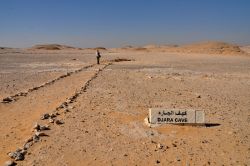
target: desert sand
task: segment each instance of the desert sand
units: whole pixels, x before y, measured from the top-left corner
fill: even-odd
[[[250,165],[250,132],[249,128],[250,120],[250,50],[248,46],[241,47],[221,42],[206,42],[182,46],[170,45],[159,46],[155,45],[149,45],[142,47],[105,48],[99,47],[102,56],[100,65],[96,65],[95,49],[85,49],[59,45],[40,45],[25,49],[0,48],[0,101],[9,97],[10,101],[0,103],[0,153],[0,164],[12,159],[8,156],[9,152],[14,152],[18,148],[24,149],[24,143],[31,143],[22,161],[15,161],[19,166],[36,165],[40,166],[57,165],[168,165]],[[191,125],[174,125],[168,124],[150,127],[145,124],[144,120],[148,115],[148,109],[153,107],[192,109],[204,110],[206,117],[206,125],[199,126]],[[44,130],[36,142],[32,136],[36,133],[33,128],[36,123],[40,125],[49,125],[49,130]],[[54,114],[54,123],[48,119],[40,120],[45,113]]]

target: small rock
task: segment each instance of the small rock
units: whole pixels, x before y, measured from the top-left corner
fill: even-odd
[[[197,98],[201,98],[201,95],[197,95]]]
[[[160,160],[157,160],[156,163],[159,164],[160,162]]]
[[[8,154],[11,158],[15,159],[15,161],[25,160],[24,159],[24,155],[26,154],[26,150],[24,150],[19,148],[14,152],[12,152]]]
[[[66,112],[70,112],[68,108],[67,107],[64,111],[66,114]]]
[[[40,127],[40,131],[46,130],[50,130],[50,129],[49,125],[41,125]]]
[[[55,118],[56,116],[57,115],[52,113],[48,115],[50,115],[50,118]]]
[[[15,166],[17,164],[13,161],[9,160],[10,161],[6,161],[4,164],[4,166]]]
[[[38,137],[35,133],[35,135],[33,135],[33,142],[38,142],[39,140],[39,135]]]
[[[49,122],[50,123],[54,123],[54,119],[51,119],[50,117]]]
[[[15,100],[11,97],[7,97],[2,100],[4,104],[5,103],[8,103],[13,101]]]
[[[180,161],[182,160],[178,157],[176,157],[176,161]]]
[[[68,106],[68,109],[74,109],[74,106]]]
[[[206,140],[203,140],[202,143],[210,143]]]
[[[9,157],[14,158],[14,152],[9,152],[8,155]]]
[[[39,137],[44,136],[48,136],[46,133],[42,132],[36,132],[35,135]]]
[[[163,145],[159,143],[157,145],[158,150],[159,149],[163,149]]]
[[[57,120],[54,122],[58,125],[64,124],[65,123],[59,120]]]
[[[48,113],[44,113],[46,114],[42,115],[41,120],[47,119],[51,117],[50,116]]]
[[[33,137],[28,138],[25,142],[26,143],[28,143],[33,141]]]
[[[177,147],[177,145],[173,143],[172,142],[173,147]]]
[[[26,150],[28,150],[33,144],[33,142],[27,142],[29,143],[25,143],[23,146],[23,149]]]
[[[23,149],[20,151],[24,156],[27,152],[27,150]]]
[[[24,155],[21,153],[17,153],[15,159],[15,161],[20,161],[24,160]]]
[[[40,130],[40,125],[37,123],[36,123],[33,128],[33,129],[38,130]]]
[[[27,96],[28,93],[26,92],[22,92],[18,95],[23,96]]]

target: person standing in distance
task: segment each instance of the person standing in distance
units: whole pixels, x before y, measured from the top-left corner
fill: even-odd
[[[100,64],[100,61],[101,55],[98,49],[96,52],[97,64]]]

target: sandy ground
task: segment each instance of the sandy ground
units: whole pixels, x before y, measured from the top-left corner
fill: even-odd
[[[249,140],[250,134],[249,128],[250,118],[250,58],[245,56],[226,56],[198,54],[183,54],[129,51],[123,52],[106,51],[103,55],[101,65],[91,66],[29,93],[25,96],[20,96],[17,101],[6,104],[0,103],[1,116],[0,121],[0,164],[10,159],[6,153],[15,150],[23,145],[26,139],[33,135],[32,128],[36,122],[50,125],[51,130],[46,131],[47,137],[41,137],[40,141],[29,148],[24,161],[17,161],[18,165],[167,165],[250,165],[250,144]],[[95,63],[95,53],[78,51],[68,53],[55,51],[43,53],[30,53],[25,50],[18,53],[9,53],[0,54],[0,94],[2,98],[42,84],[70,71],[73,71]],[[206,114],[206,123],[211,124],[218,124],[207,127],[203,126],[188,126],[166,125],[150,128],[143,123],[150,107],[181,108],[188,108],[204,110]],[[49,124],[48,120],[39,120],[42,113],[58,112],[57,119],[64,121],[63,125]],[[67,111],[63,108],[56,110],[59,105],[77,92],[80,92],[76,100],[68,105]],[[108,66],[108,61],[119,57],[135,60],[127,62],[113,62]],[[85,86],[84,92],[80,89]]]

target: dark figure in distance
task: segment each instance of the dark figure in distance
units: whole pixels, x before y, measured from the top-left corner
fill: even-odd
[[[96,52],[97,64],[100,64],[100,61],[101,55],[98,49]]]

